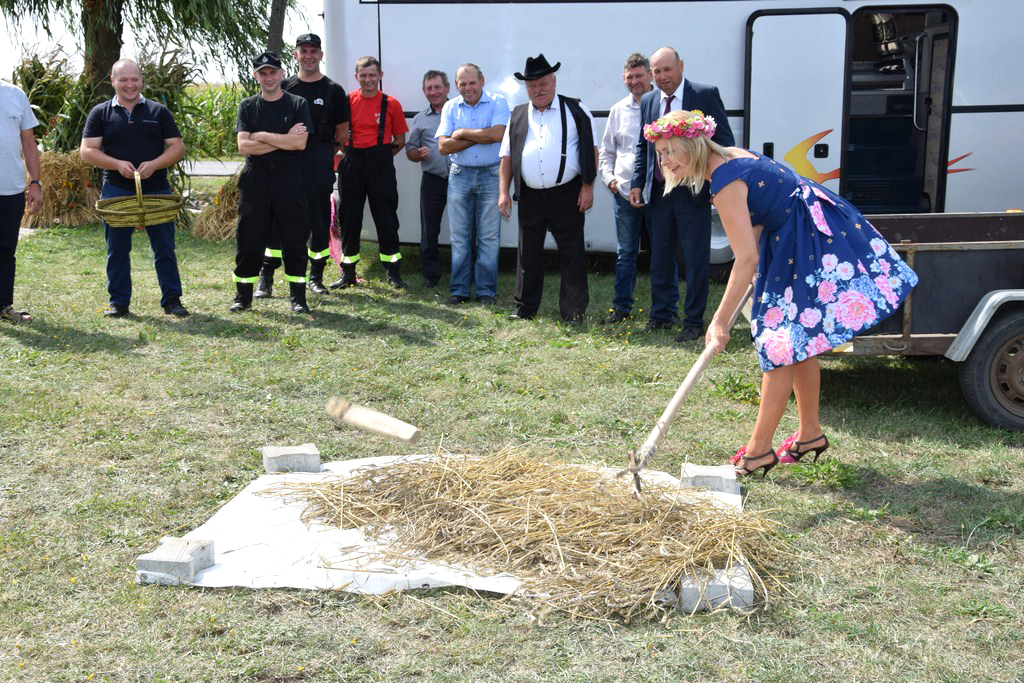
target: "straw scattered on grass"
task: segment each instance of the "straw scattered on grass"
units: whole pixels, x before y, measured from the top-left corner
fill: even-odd
[[[228,240],[234,237],[236,228],[238,204],[238,173],[227,180],[214,198],[213,203],[205,208],[194,221],[191,229],[193,235],[200,238],[218,241]]]
[[[593,468],[544,462],[515,451],[503,451],[492,456],[475,458],[439,455],[429,460],[406,461],[314,483],[283,483],[273,490],[306,505],[304,519],[343,529],[358,528],[370,539],[396,538],[385,553],[399,559],[417,556],[486,573],[510,572],[524,581],[523,597],[542,612],[560,610],[578,617],[625,620],[669,616],[672,610],[664,598],[686,577],[704,585],[716,570],[745,567],[762,598],[773,579],[760,576],[782,544],[776,524],[762,513],[740,512],[694,496],[681,495],[678,487],[646,481],[643,496],[633,496],[631,483]]]

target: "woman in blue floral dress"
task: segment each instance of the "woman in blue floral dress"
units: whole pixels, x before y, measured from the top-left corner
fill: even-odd
[[[761,402],[754,430],[736,459],[738,474],[766,473],[781,460],[798,461],[805,453],[814,452],[815,460],[829,445],[819,422],[820,369],[816,356],[844,343],[893,314],[918,281],[916,275],[855,207],[834,193],[773,160],[737,147],[724,148],[711,141],[716,122],[697,111],[676,111],[645,127],[644,136],[655,146],[666,180],[666,194],[678,185],[698,192],[707,181],[736,259],[723,298],[707,330],[706,343],[720,353],[730,338],[727,320],[740,303],[749,282],[755,281],[751,329],[760,366],[764,372]],[[793,392],[797,399],[799,429],[778,455],[771,446],[775,431]]]

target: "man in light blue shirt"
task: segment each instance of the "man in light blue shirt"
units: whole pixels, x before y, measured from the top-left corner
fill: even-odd
[[[506,99],[501,95],[484,90],[485,78],[479,67],[467,62],[456,70],[456,86],[461,94],[444,105],[436,135],[440,152],[449,156],[448,206],[452,256],[451,293],[448,303],[456,305],[469,301],[472,286],[475,281],[477,300],[489,306],[496,303],[498,263],[500,240],[500,215],[498,209],[500,145],[510,114]],[[476,264],[472,261],[474,223],[476,228]]]

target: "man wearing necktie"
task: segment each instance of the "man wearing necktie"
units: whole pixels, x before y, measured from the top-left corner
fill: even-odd
[[[735,142],[717,87],[692,82],[683,78],[684,62],[673,47],[661,47],[651,57],[651,66],[657,88],[641,97],[641,133],[638,140],[629,202],[637,209],[651,203],[651,279],[652,301],[648,330],[674,327],[677,319],[678,285],[675,257],[677,245],[682,247],[686,271],[683,329],[675,341],[692,341],[703,337],[703,317],[706,306],[709,286],[711,205],[708,185],[696,196],[688,188],[678,187],[668,195],[664,195],[664,179],[655,156],[654,145],[648,143],[642,133],[643,127],[674,110],[698,110],[714,118],[718,125],[713,140],[721,146],[733,146]]]

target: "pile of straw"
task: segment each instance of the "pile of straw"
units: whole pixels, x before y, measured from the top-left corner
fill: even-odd
[[[680,495],[679,487],[645,481],[644,495],[634,496],[630,480],[619,480],[592,468],[541,462],[510,450],[483,458],[437,457],[430,460],[408,461],[313,483],[282,483],[273,491],[306,505],[303,519],[342,529],[360,528],[366,537],[378,540],[396,537],[385,554],[398,559],[419,556],[434,561],[468,568],[482,574],[508,572],[523,580],[523,598],[541,613],[556,609],[575,616],[597,619],[667,618],[673,610],[664,598],[684,577],[707,583],[713,570],[746,567],[760,596],[768,594],[765,582],[758,574],[781,543],[776,524],[760,513],[743,513],[714,504],[702,497]]]
[[[224,184],[214,199],[213,203],[205,208],[196,218],[191,229],[192,234],[197,237],[218,241],[232,239],[235,235],[238,206],[238,174],[235,174]]]
[[[41,208],[33,212],[26,211],[22,220],[22,227],[37,228],[59,224],[74,227],[99,220],[94,210],[99,193],[93,181],[93,167],[82,160],[78,149],[66,154],[52,151],[45,151],[40,156],[40,179],[43,185]]]

